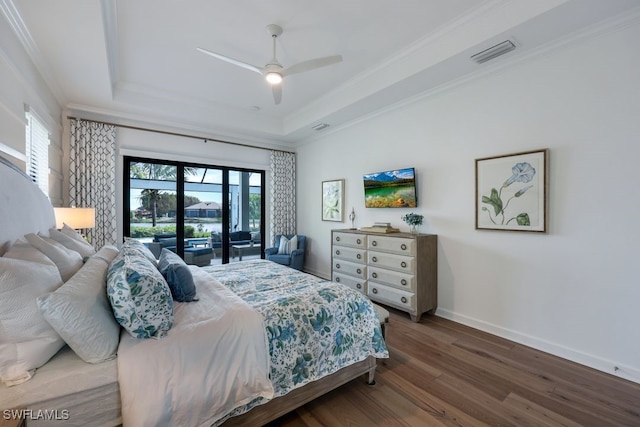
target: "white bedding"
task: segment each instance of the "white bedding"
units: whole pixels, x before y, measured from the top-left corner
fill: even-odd
[[[24,408],[28,411],[26,417],[26,426],[59,427],[112,426],[120,424],[120,397],[116,375],[116,359],[97,364],[84,363],[69,347],[65,346],[58,354],[42,367],[36,370],[36,375],[30,380],[17,386],[11,387],[0,385],[0,409]],[[44,410],[56,411],[50,417],[38,416]]]
[[[122,406],[122,418],[124,426],[208,426],[223,418],[234,409],[243,406],[257,398],[271,399],[274,392],[269,377],[269,363],[268,346],[265,329],[261,316],[236,295],[195,266],[192,270],[197,289],[198,302],[184,303],[175,303],[174,325],[166,337],[160,340],[134,338],[125,332],[121,336],[117,360]]]

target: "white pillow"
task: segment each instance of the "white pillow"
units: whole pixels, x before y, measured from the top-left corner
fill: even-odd
[[[50,239],[43,238],[33,233],[24,235],[28,242],[49,257],[55,264],[57,266],[63,281],[66,281],[74,275],[83,265],[83,260],[81,255],[77,252],[67,249],[62,245]]]
[[[55,266],[55,264],[43,253],[39,250],[28,243],[20,240],[17,240],[4,255],[4,257],[23,260],[28,261]]]
[[[49,229],[49,235],[51,239],[61,244],[68,249],[78,252],[82,257],[89,257],[95,254],[96,252],[95,248],[90,244],[86,241],[80,241],[61,232],[53,228]]]
[[[64,234],[69,237],[70,237],[79,242],[84,243],[88,243],[81,234],[65,223],[63,223],[63,226],[61,230],[60,228],[60,232]]]
[[[282,235],[280,239],[280,242],[278,250],[278,254],[291,254],[292,251],[297,249],[297,235],[295,235],[290,239],[289,239],[283,235]]]
[[[36,304],[36,297],[55,290],[63,283],[56,266],[2,257],[0,261],[0,378],[8,386],[19,384],[30,379],[35,369],[45,364],[65,344],[62,339],[43,318]]]
[[[120,326],[116,321],[107,298],[106,289],[107,268],[118,252],[114,247],[105,246],[96,255],[92,256],[74,276],[54,292],[43,295],[37,298],[37,304],[44,318],[80,358],[89,363],[98,363],[115,358],[119,340]]]
[[[114,258],[118,255],[119,251],[117,247],[112,245],[106,244],[108,245],[103,246],[93,257],[101,258],[102,259],[109,264],[111,263]]]

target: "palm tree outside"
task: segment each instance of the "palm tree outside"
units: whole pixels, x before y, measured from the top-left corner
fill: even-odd
[[[172,165],[149,163],[136,162],[131,164],[130,171],[130,178],[154,181],[171,181],[175,182],[177,179],[177,167]],[[140,200],[143,205],[150,208],[152,222],[152,226],[156,228],[158,215],[158,202],[166,193],[159,189],[145,189],[141,191]],[[192,167],[184,167],[184,173],[191,176],[197,174],[198,168]]]

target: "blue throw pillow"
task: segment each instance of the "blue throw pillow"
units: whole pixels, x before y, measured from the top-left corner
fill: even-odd
[[[168,283],[173,299],[180,302],[186,302],[197,301],[196,294],[196,289],[192,274],[186,263],[175,253],[163,247],[161,252],[158,264],[158,268]]]

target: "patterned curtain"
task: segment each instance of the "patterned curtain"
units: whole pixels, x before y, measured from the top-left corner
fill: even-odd
[[[296,198],[295,187],[296,176],[295,163],[295,154],[293,153],[278,151],[271,151],[270,162],[271,178],[270,193],[270,217],[271,243],[275,245],[275,234],[296,234],[296,209],[295,202]]]
[[[116,164],[116,128],[112,125],[83,120],[70,119],[70,202],[71,206],[96,208],[96,221],[95,228],[87,231],[87,237],[94,247],[99,248],[106,244],[117,244],[116,205],[116,186],[115,182]]]

